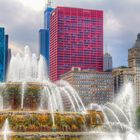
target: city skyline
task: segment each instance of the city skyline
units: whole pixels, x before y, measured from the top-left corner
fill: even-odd
[[[105,34],[104,47],[108,45],[108,50],[111,54],[113,57],[114,67],[116,67],[120,65],[127,65],[127,61],[128,49],[132,47],[134,43],[136,34],[139,32],[139,24],[140,22],[138,18],[134,18],[137,17],[139,12],[139,8],[138,4],[140,4],[139,0],[130,0],[118,1],[112,2],[108,0],[98,0],[94,1],[90,0],[86,1],[84,0],[80,0],[76,2],[68,0],[57,0],[55,4],[54,5],[62,6],[61,5],[69,7],[74,7],[94,9],[99,9],[104,10],[105,18],[104,24],[105,26]],[[6,28],[6,32],[10,35],[10,48],[12,48],[15,52],[18,51],[22,51],[21,48],[26,45],[29,44],[31,47],[33,51],[37,52],[38,42],[38,33],[39,29],[43,27],[43,14],[45,2],[46,1],[42,0],[39,2],[34,2],[33,4],[33,0],[27,1],[28,0],[23,1],[19,0],[11,0],[10,2],[6,0],[4,1],[0,0],[0,5],[3,5],[0,10],[0,24]],[[129,20],[132,19],[130,24]],[[8,22],[10,18],[11,22]],[[122,54],[123,51],[123,56]]]

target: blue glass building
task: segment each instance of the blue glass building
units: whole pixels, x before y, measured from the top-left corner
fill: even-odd
[[[49,65],[49,30],[45,29],[40,29],[39,33],[40,47],[40,54],[45,57],[48,67]]]
[[[53,10],[53,8],[49,7],[48,6],[44,12],[44,28],[46,29],[50,29],[50,15]]]
[[[6,80],[6,72],[7,67],[6,64],[7,66],[6,62],[7,64],[7,59],[8,45],[8,35],[5,35],[5,31],[3,27],[2,29],[0,26],[0,81],[3,82]]]
[[[50,61],[49,62],[50,58],[50,15],[53,10],[53,8],[49,7],[47,7],[44,12],[44,29],[40,29],[39,34],[39,38],[40,50],[40,54],[44,56],[47,62],[48,68],[49,71],[49,67]]]
[[[5,35],[5,74],[6,74],[8,70],[8,66],[9,62],[8,64],[9,60],[8,62],[9,57],[8,52],[8,44],[9,36],[7,35]]]

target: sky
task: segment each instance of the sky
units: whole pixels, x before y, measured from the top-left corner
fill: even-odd
[[[140,30],[140,0],[53,0],[53,7],[59,6],[76,7],[82,8],[95,9],[104,10],[104,50],[110,52],[113,57],[113,66],[116,67],[124,65],[127,66],[128,54],[128,49],[132,47],[135,42],[137,34]],[[9,34],[9,45],[13,53],[18,52],[22,52],[25,45],[29,45],[34,53],[38,53],[39,43],[39,37],[38,33],[39,29],[43,28],[43,13],[45,5],[45,0],[0,0],[0,27],[5,27],[6,33]]]

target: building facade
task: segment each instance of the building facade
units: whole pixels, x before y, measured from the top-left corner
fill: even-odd
[[[61,79],[64,80],[68,81],[79,94],[83,102],[86,106],[91,103],[105,104],[106,102],[110,102],[112,101],[114,96],[113,91],[113,77],[111,72],[98,72],[94,70],[81,70],[81,68],[73,68],[68,72],[66,73],[61,76]]]
[[[50,76],[51,80],[55,81],[61,78],[59,76],[69,71],[73,67],[80,67],[83,69],[94,69],[98,71],[103,71],[103,11],[74,8],[61,7],[57,7],[51,14],[50,21]]]
[[[135,82],[135,74],[133,70],[133,69],[126,67],[118,67],[120,68],[115,68],[112,73],[113,73],[114,85],[114,95],[117,96],[117,95],[120,91],[124,84],[128,83],[132,83],[134,86]]]
[[[104,71],[112,70],[113,66],[112,56],[108,53],[105,53],[104,56]]]
[[[139,106],[140,106],[140,32],[137,36],[137,39],[134,45],[130,50],[129,48],[128,55],[128,64],[131,69],[133,69],[133,70],[135,74],[135,82],[134,86],[135,84],[136,98],[136,105]]]
[[[0,81],[3,82],[6,80],[6,73],[7,65],[6,67],[7,62],[8,48],[8,37],[9,36],[5,35],[5,29],[0,27]]]

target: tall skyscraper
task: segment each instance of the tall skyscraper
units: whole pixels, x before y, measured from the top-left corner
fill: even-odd
[[[111,70],[112,70],[113,66],[112,65],[112,57],[107,51],[104,55],[104,71]]]
[[[50,17],[51,13],[53,10],[53,8],[47,6],[44,12],[44,28],[46,29],[50,29]]]
[[[40,49],[40,54],[45,57],[48,67],[49,67],[49,30],[47,29],[40,29],[39,33],[39,37]]]
[[[76,8],[61,7],[57,7],[51,14],[50,21],[50,78],[54,81],[60,79],[60,76],[68,71],[73,67],[80,67],[83,69],[94,69],[98,71],[103,71],[103,11],[97,10],[92,10]]]
[[[49,61],[50,57],[50,15],[53,9],[54,8],[49,7],[49,6],[48,4],[44,12],[44,29],[40,29],[39,34],[39,38],[40,50],[40,54],[45,57],[45,58],[47,62],[48,68],[49,70],[50,59]]]
[[[6,67],[7,60],[8,46],[8,37],[9,36],[5,35],[5,31],[4,28],[0,27],[0,81],[3,82],[6,80],[6,73],[7,65]]]
[[[135,74],[135,79],[134,77],[135,81],[134,82],[136,94],[136,105],[139,106],[140,106],[140,32],[137,36],[137,39],[134,45],[130,50],[129,48],[128,55],[128,64],[130,68],[132,68]]]

